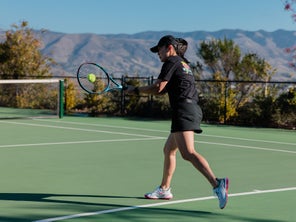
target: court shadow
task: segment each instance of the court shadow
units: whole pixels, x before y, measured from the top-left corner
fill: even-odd
[[[0,200],[15,201],[23,201],[39,203],[57,203],[56,209],[58,209],[62,206],[63,209],[69,208],[70,209],[78,209],[78,211],[86,211],[103,210],[113,208],[125,208],[129,209],[130,205],[119,204],[113,203],[106,203],[97,201],[96,203],[92,203],[83,201],[67,200],[62,199],[68,197],[75,199],[75,197],[84,197],[108,199],[108,198],[117,199],[145,199],[142,197],[120,196],[110,195],[85,195],[59,194],[37,193],[0,193]],[[130,218],[129,221],[136,221],[141,218],[143,218],[142,212],[147,213],[151,216],[151,213],[156,216],[159,217],[166,214],[174,214],[176,215],[182,213],[186,215],[190,215],[196,217],[203,217],[208,214],[211,214],[211,212],[196,211],[188,211],[168,209],[148,208],[141,208],[140,212],[142,213],[134,213],[130,211],[127,215]],[[29,216],[28,215],[24,216],[21,219],[13,216],[9,217],[0,217],[0,221],[12,222],[21,222],[32,221],[32,217],[33,218],[37,216],[33,214]],[[35,211],[44,207],[41,205],[33,208]],[[117,217],[116,213],[113,217]],[[140,209],[140,208],[135,207],[135,209]],[[26,219],[29,217],[31,219]]]
[[[165,218],[166,221],[171,221],[171,222],[191,220],[194,218],[198,220],[225,221],[256,222],[284,222],[280,220],[266,219],[252,217],[245,215],[232,214],[224,210],[220,211],[215,210],[211,211],[191,210],[185,210],[173,208],[161,207],[132,207],[129,205],[120,204],[112,203],[100,203],[98,199],[97,203],[74,200],[64,200],[65,197],[77,198],[84,197],[108,199],[108,198],[117,199],[145,199],[142,197],[120,196],[110,195],[94,195],[60,194],[36,193],[0,193],[0,200],[15,201],[27,201],[39,203],[55,203],[59,205],[55,206],[57,210],[61,208],[65,209],[68,208],[73,210],[74,208],[81,212],[88,212],[108,209],[113,208],[119,208],[126,209],[119,212],[130,211],[127,213],[116,213],[111,217],[118,218],[125,218],[129,221],[140,221],[144,218],[149,218],[154,221],[160,221]],[[29,216],[27,215],[20,219],[16,216],[6,217],[0,217],[0,221],[13,222],[23,222],[30,221],[37,216],[33,214]],[[38,210],[38,208],[43,209],[44,205],[36,206],[31,210]],[[147,204],[152,202],[147,200]],[[136,210],[130,210],[132,209],[138,209]]]
[[[28,201],[37,202],[58,203],[71,204],[88,205],[92,205],[96,206],[96,205],[100,206],[103,204],[97,203],[91,203],[83,201],[64,200],[60,199],[60,200],[57,198],[72,197],[83,197],[88,198],[86,197],[95,198],[103,198],[124,199],[145,199],[142,197],[120,196],[102,195],[87,195],[67,194],[57,194],[37,193],[0,193],[0,200],[19,201]],[[113,204],[109,206],[118,206]],[[105,202],[104,205],[106,205]],[[117,205],[120,206],[122,205]]]

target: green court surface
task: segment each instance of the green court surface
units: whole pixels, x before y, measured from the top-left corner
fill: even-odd
[[[122,118],[104,118],[66,117],[62,119],[17,119],[1,120],[0,159],[1,178],[0,187],[0,221],[15,222],[37,221],[41,222],[60,221],[70,222],[99,221],[126,222],[130,221],[151,222],[188,222],[194,221],[202,222],[215,221],[232,222],[236,221],[249,222],[296,222],[296,131],[235,127],[228,126],[202,125],[204,133],[195,136],[196,148],[209,162],[217,177],[230,177],[229,203],[223,211],[219,209],[217,199],[213,197],[212,189],[203,176],[178,154],[177,167],[172,184],[173,200],[144,200],[143,195],[158,186],[162,177],[163,145],[169,132],[170,121],[141,120]]]

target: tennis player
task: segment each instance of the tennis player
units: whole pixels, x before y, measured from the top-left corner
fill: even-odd
[[[170,105],[172,109],[171,131],[164,146],[164,163],[162,180],[160,185],[153,191],[145,194],[145,198],[150,199],[169,199],[173,198],[170,185],[176,166],[176,154],[178,150],[184,159],[190,162],[208,181],[211,185],[215,194],[217,195],[219,202],[219,206],[222,210],[226,206],[228,198],[228,178],[222,178],[218,179],[213,172],[205,158],[195,150],[194,143],[194,133],[202,133],[200,126],[202,118],[202,111],[198,104],[198,93],[195,86],[195,82],[193,74],[184,56],[187,46],[186,40],[167,35],[163,37],[159,40],[158,44],[150,49],[153,53],[157,53],[160,59],[163,63],[160,74],[154,84],[147,86],[137,87],[129,86],[125,92],[137,94],[141,93],[150,94],[160,94],[167,92],[169,96]]]

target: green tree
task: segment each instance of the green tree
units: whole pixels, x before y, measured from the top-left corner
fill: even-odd
[[[276,126],[283,127],[289,127],[295,129],[296,127],[296,87],[292,87],[287,90],[287,91],[283,93],[276,99],[275,104],[276,110],[274,115],[274,119],[273,119],[276,124]]]
[[[235,79],[233,79],[237,81],[250,82],[248,83],[237,83],[236,88],[237,99],[236,108],[238,108],[247,102],[251,99],[258,95],[265,97],[272,95],[272,89],[266,83],[262,88],[262,85],[254,83],[259,81],[264,82],[269,82],[274,74],[276,70],[268,63],[264,59],[260,58],[255,54],[246,54],[238,65],[235,70]]]
[[[12,29],[5,32],[6,40],[0,44],[0,79],[22,79],[28,77],[38,77],[51,76],[51,70],[50,65],[55,62],[51,58],[44,56],[41,52],[42,42],[37,38],[32,29],[28,28],[28,22],[24,21],[19,25],[12,25]]]
[[[231,40],[226,39],[222,40],[217,40],[213,39],[209,41],[201,41],[198,51],[198,56],[203,59],[204,64],[209,68],[210,72],[214,74],[219,73],[222,79],[228,80],[234,68],[239,62],[241,55],[240,48]]]
[[[11,30],[6,31],[5,36],[5,41],[0,43],[0,79],[15,79],[36,78],[40,78],[52,75],[50,65],[55,62],[51,58],[44,56],[41,52],[42,42],[36,36],[32,29],[28,28],[28,22],[24,21],[17,25],[13,25]],[[0,86],[1,104],[6,106],[31,107],[36,107],[39,100],[39,105],[41,105],[51,93],[49,89],[43,88],[47,86],[23,85],[17,87],[17,92],[13,85],[6,85],[4,86]],[[31,98],[25,99],[24,95],[28,95],[28,92],[30,92],[29,98],[35,95],[36,99]]]
[[[75,91],[75,86],[72,80],[68,78],[66,78],[65,81],[65,111],[67,112],[71,112],[71,110],[77,105],[78,97],[78,93],[76,89]]]
[[[204,105],[204,109],[208,109],[210,112],[214,111],[214,117],[213,115],[210,120],[224,122],[229,120],[232,118],[237,116],[237,109],[249,101],[251,101],[254,95],[258,93],[258,90],[263,88],[253,84],[247,84],[243,81],[269,81],[274,71],[271,67],[265,60],[260,58],[255,54],[248,54],[242,55],[240,48],[232,41],[225,38],[222,40],[217,40],[213,39],[209,41],[202,41],[198,49],[197,54],[205,66],[201,71],[207,71],[207,73],[214,82],[203,86],[202,91],[205,96],[207,101]],[[240,83],[233,84],[234,81],[238,81]],[[266,88],[264,92],[267,92]]]
[[[111,103],[111,99],[109,95],[109,93],[97,94],[92,94],[86,93],[85,96],[84,100],[85,102],[85,106],[87,107],[87,111],[93,116],[98,116],[96,115],[111,113],[112,111]],[[94,92],[101,91],[104,89],[104,85],[102,81],[100,80],[96,80],[93,85],[94,88],[93,89]]]
[[[125,95],[125,102],[124,100],[125,105],[124,106],[125,110],[122,112],[127,113],[130,115],[140,115],[138,114],[145,111],[146,110],[147,112],[147,107],[146,107],[142,109],[143,106],[140,105],[147,102],[147,100],[143,101],[143,98],[140,97],[136,95],[127,95],[129,94]],[[128,85],[136,86],[140,86],[140,82],[139,79],[135,78],[128,78],[126,75],[125,79],[125,83]]]

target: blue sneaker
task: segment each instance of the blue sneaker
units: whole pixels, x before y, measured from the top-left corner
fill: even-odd
[[[214,194],[218,197],[219,203],[220,210],[221,209],[225,208],[226,205],[228,200],[228,193],[229,179],[227,178],[223,178],[221,179],[217,179],[218,183],[219,183],[218,187],[214,188],[213,190]]]

